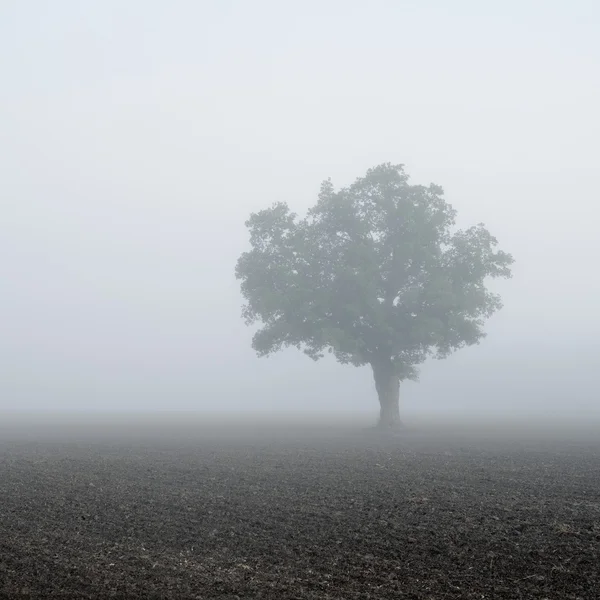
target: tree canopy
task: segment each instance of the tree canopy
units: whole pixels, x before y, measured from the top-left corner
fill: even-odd
[[[497,241],[481,223],[464,230],[455,229],[456,211],[444,200],[441,186],[411,185],[403,166],[386,163],[371,169],[351,185],[336,191],[330,179],[322,183],[317,204],[301,219],[283,201],[251,215],[246,224],[250,234],[251,249],[240,256],[235,270],[245,302],[242,314],[248,324],[261,324],[253,338],[253,348],[262,357],[288,346],[297,347],[316,360],[331,351],[340,363],[373,366],[377,385],[377,368],[398,381],[417,377],[417,367],[432,355],[440,359],[461,347],[478,343],[484,337],[483,322],[502,306],[500,297],[486,288],[487,278],[510,277],[511,255],[497,248]]]

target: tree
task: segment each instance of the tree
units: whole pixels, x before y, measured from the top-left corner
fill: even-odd
[[[316,361],[329,351],[340,363],[371,366],[380,405],[380,427],[400,426],[399,387],[402,380],[418,378],[418,366],[431,356],[442,359],[461,347],[476,344],[484,337],[484,321],[502,306],[500,297],[486,288],[486,279],[511,276],[512,255],[496,249],[497,241],[481,223],[465,230],[455,230],[456,211],[444,200],[442,187],[410,185],[403,166],[386,163],[371,169],[349,187],[335,191],[330,179],[322,184],[317,204],[301,219],[284,202],[252,214],[246,224],[250,234],[251,249],[239,257],[235,271],[245,302],[242,312],[247,324],[261,323],[251,342],[259,356],[267,356],[285,347],[295,346]]]

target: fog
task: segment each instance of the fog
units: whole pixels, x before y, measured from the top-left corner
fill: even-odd
[[[251,212],[283,199],[298,213],[315,203],[321,181],[330,176],[336,186],[346,185],[380,162],[404,163],[413,183],[438,183],[459,213],[459,225],[483,222],[515,258],[514,277],[497,285],[506,307],[487,324],[488,337],[479,345],[423,366],[420,382],[402,386],[402,409],[408,413],[600,414],[597,392],[600,287],[597,180],[600,157],[600,6],[592,0],[485,3],[472,1],[274,2],[115,1],[42,3],[15,1],[0,6],[0,67],[3,77],[0,101],[0,410],[205,410],[229,412],[376,411],[377,403],[370,370],[338,366],[332,359],[316,363],[291,349],[269,359],[257,359],[250,346],[252,333],[240,318],[242,300],[233,271],[237,257],[248,247],[244,222]]]

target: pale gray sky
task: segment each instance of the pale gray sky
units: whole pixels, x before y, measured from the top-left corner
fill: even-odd
[[[0,4],[0,204],[0,408],[215,408],[220,410],[348,407],[377,410],[370,371],[313,362],[292,350],[269,360],[255,359],[240,313],[241,300],[232,269],[247,240],[243,223],[250,212],[282,199],[301,212],[315,201],[321,180],[330,176],[336,185],[347,185],[369,167],[384,161],[403,162],[415,183],[440,183],[465,224],[483,221],[517,260],[514,279],[500,284],[506,308],[490,322],[485,343],[424,367],[421,384],[407,384],[404,397],[409,409],[478,408],[598,410],[600,291],[597,176],[600,156],[600,4],[594,0],[481,2],[473,0],[305,1],[60,1],[6,0]]]

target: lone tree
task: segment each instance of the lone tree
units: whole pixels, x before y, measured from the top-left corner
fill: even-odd
[[[442,359],[461,347],[478,343],[484,337],[483,322],[502,306],[500,297],[485,288],[486,278],[511,277],[512,255],[496,249],[497,241],[481,223],[463,231],[454,229],[456,211],[444,200],[442,187],[410,185],[403,166],[386,163],[371,169],[349,187],[335,191],[330,179],[322,184],[317,204],[301,220],[283,202],[251,215],[246,224],[250,233],[251,250],[240,255],[235,271],[245,302],[243,314],[247,324],[262,323],[251,344],[260,357],[292,345],[318,361],[328,350],[341,364],[371,365],[380,405],[380,427],[400,426],[399,385],[402,380],[418,378],[417,367],[431,355]]]

